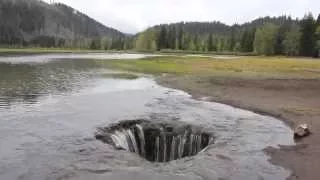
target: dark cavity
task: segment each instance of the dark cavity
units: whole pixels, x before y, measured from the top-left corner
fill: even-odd
[[[214,142],[214,137],[212,132],[204,131],[203,128],[179,122],[153,122],[146,120],[133,120],[129,121],[123,121],[117,124],[113,124],[104,128],[99,128],[96,134],[96,138],[108,144],[112,145],[116,148],[139,154],[142,157],[153,162],[167,162],[190,156],[195,156],[200,152],[205,150],[207,146]]]

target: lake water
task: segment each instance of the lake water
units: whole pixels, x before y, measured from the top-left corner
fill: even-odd
[[[194,100],[186,93],[178,90],[170,89],[160,86],[149,76],[141,75],[136,79],[119,79],[107,74],[118,73],[104,68],[93,59],[131,59],[144,57],[144,55],[126,54],[53,54],[47,55],[0,58],[0,180],[74,180],[78,179],[85,180],[89,179],[96,180],[151,180],[177,179],[214,180],[273,180],[284,179],[291,174],[282,167],[274,166],[268,162],[269,157],[263,153],[263,149],[269,146],[288,145],[294,144],[291,130],[282,122],[274,118],[260,115],[247,111],[216,103]],[[165,120],[180,121],[201,126],[212,129],[216,136],[216,143],[209,146],[207,150],[193,157],[189,157],[166,163],[152,163],[132,153],[118,150],[95,139],[94,135],[98,127],[105,126],[123,120],[139,119],[144,118],[153,121]]]

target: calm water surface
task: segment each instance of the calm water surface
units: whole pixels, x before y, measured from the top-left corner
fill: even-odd
[[[232,180],[271,180],[284,179],[291,174],[282,167],[274,166],[268,162],[269,157],[261,151],[268,146],[293,145],[291,130],[280,121],[273,118],[219,104],[194,100],[187,94],[181,91],[165,88],[157,85],[152,78],[145,76],[132,80],[111,78],[105,74],[116,73],[104,68],[93,59],[140,58],[144,55],[114,54],[76,54],[63,55],[47,55],[20,57],[0,58],[0,179],[7,180],[67,180],[86,179],[101,180],[142,180],[159,179]],[[216,132],[217,140],[216,144],[210,146],[207,151],[201,153],[194,157],[185,158],[167,163],[151,163],[132,153],[116,150],[112,147],[94,139],[95,128],[126,119],[135,119],[137,118],[148,118],[152,120],[162,119],[176,121],[182,121],[211,128]]]

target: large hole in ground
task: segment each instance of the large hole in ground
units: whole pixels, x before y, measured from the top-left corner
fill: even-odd
[[[189,156],[193,156],[204,150],[209,145],[214,142],[214,137],[212,132],[205,131],[203,128],[179,122],[153,122],[146,120],[133,120],[129,121],[123,121],[117,124],[113,124],[104,128],[99,128],[96,134],[96,138],[108,144],[112,145],[116,148],[126,150],[130,152],[136,153],[150,161],[157,162],[166,162],[182,158]]]

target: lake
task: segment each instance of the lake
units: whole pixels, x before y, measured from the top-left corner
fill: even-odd
[[[135,73],[132,79],[121,75],[129,73],[107,69],[95,60],[128,59],[142,58],[151,55],[133,54],[100,54],[59,54],[6,57],[0,57],[0,179],[21,180],[60,180],[93,179],[128,180],[201,179],[255,180],[260,179],[268,180],[285,179],[290,175],[290,171],[267,162],[269,158],[262,150],[269,146],[276,148],[280,145],[293,145],[292,132],[284,123],[274,118],[257,114],[218,103],[208,102],[193,99],[190,95],[182,91],[163,87],[157,84],[152,76]],[[215,143],[208,146],[206,150],[194,156],[163,163],[150,162],[133,153],[117,149],[94,138],[98,127],[104,127],[123,120],[133,120],[137,119],[147,119],[151,121],[170,121],[187,123],[211,129],[216,135]]]

